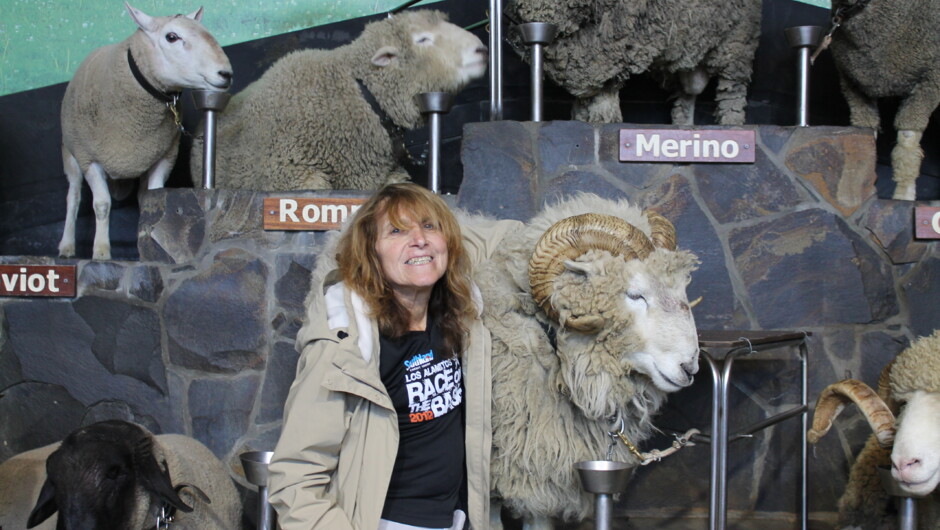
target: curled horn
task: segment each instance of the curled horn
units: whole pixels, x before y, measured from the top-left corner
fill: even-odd
[[[559,315],[550,302],[555,278],[565,270],[565,261],[572,260],[593,249],[608,251],[612,254],[632,259],[643,259],[653,250],[653,245],[649,238],[638,228],[615,216],[588,213],[563,219],[550,227],[538,241],[529,262],[529,279],[533,298],[553,321],[558,322]],[[575,331],[590,332],[595,330],[596,324],[592,319],[569,319],[565,326]],[[595,325],[581,325],[579,321],[590,322]]]
[[[833,421],[850,401],[856,403],[865,416],[873,430],[879,444],[883,447],[888,447],[893,443],[895,432],[894,426],[895,420],[894,415],[882,399],[869,386],[862,382],[854,379],[847,379],[830,385],[823,390],[818,398],[813,418],[813,424],[807,435],[807,439],[810,443],[814,444],[830,430]]]
[[[676,250],[677,246],[677,241],[676,232],[673,224],[667,219],[655,211],[650,210],[646,210],[645,213],[651,228],[651,232],[650,239],[655,247],[670,250]]]

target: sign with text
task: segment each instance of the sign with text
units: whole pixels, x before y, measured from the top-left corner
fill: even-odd
[[[49,297],[74,297],[76,293],[76,265],[0,265],[0,296]]]
[[[756,160],[755,130],[701,129],[697,130],[662,129],[621,129],[619,141],[621,162],[695,163],[752,163]]]
[[[915,207],[915,237],[922,239],[940,239],[940,207]]]
[[[365,202],[367,198],[337,198],[331,197],[309,198],[269,198],[264,198],[264,213],[263,229],[268,230],[324,230],[339,229],[348,216],[352,214]]]

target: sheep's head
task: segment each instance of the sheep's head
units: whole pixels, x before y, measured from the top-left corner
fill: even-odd
[[[139,28],[147,42],[147,48],[153,52],[149,61],[153,78],[148,81],[166,92],[178,91],[186,88],[212,90],[225,90],[232,84],[232,68],[229,60],[219,44],[200,22],[203,12],[202,7],[190,14],[165,17],[153,17],[125,3],[128,12]],[[136,57],[134,61],[140,61],[143,57]]]
[[[48,457],[46,464],[46,479],[34,508],[29,516],[27,528],[33,528],[55,513],[59,512],[57,530],[93,528],[102,530],[131,528],[142,521],[149,507],[138,507],[138,495],[142,492],[183,511],[193,511],[177,495],[166,472],[155,460],[152,435],[136,425],[121,421],[105,421],[76,430],[64,439],[59,448]]]
[[[698,341],[694,321],[685,291],[698,259],[688,252],[675,250],[675,232],[670,223],[654,212],[646,212],[652,228],[650,236],[619,218],[590,214],[567,218],[557,223],[542,236],[530,261],[530,281],[533,297],[547,315],[559,328],[559,355],[563,365],[561,374],[568,392],[576,392],[582,396],[579,405],[591,417],[609,417],[622,403],[617,401],[635,394],[638,383],[630,374],[641,373],[660,391],[672,392],[689,385],[698,369]]]
[[[381,83],[387,88],[393,83],[398,85],[399,97],[412,104],[412,96],[426,92],[457,92],[474,80],[482,77],[486,72],[488,55],[487,49],[476,35],[447,21],[446,16],[439,11],[405,11],[385,20],[368,24],[360,38],[371,56],[371,70],[366,75],[372,79],[382,79]],[[393,110],[385,107],[393,103],[402,104],[407,103],[379,101],[394,118]]]
[[[937,380],[937,368],[940,364],[940,330],[931,335],[917,340],[882,371],[877,394],[863,383],[855,380],[847,380],[832,384],[821,393],[814,412],[813,427],[807,434],[810,443],[814,443],[830,429],[833,421],[849,402],[856,402],[883,447],[891,447],[892,475],[902,491],[911,496],[923,496],[933,491],[940,482],[940,387]]]

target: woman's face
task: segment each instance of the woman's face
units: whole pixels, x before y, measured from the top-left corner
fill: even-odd
[[[403,211],[400,216],[404,228],[398,229],[389,220],[387,214],[383,213],[377,220],[377,237],[375,247],[386,279],[399,297],[411,297],[420,292],[430,292],[433,286],[445,273],[448,261],[448,252],[445,238],[436,223],[427,219],[417,220]]]

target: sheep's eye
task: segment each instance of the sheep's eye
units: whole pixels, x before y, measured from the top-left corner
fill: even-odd
[[[627,292],[627,297],[632,300],[637,301],[641,300],[645,301],[645,297],[642,295],[638,293],[633,293]]]
[[[426,35],[422,35],[417,38],[416,43],[419,44],[428,44],[432,43],[432,41],[431,37]]]
[[[117,478],[122,475],[122,471],[121,467],[117,466],[110,466],[107,471],[105,475],[107,479],[113,480]]]
[[[171,32],[167,34],[165,38],[166,38],[167,42],[172,43],[176,42],[176,41],[180,40],[180,38],[176,33],[172,32]]]

